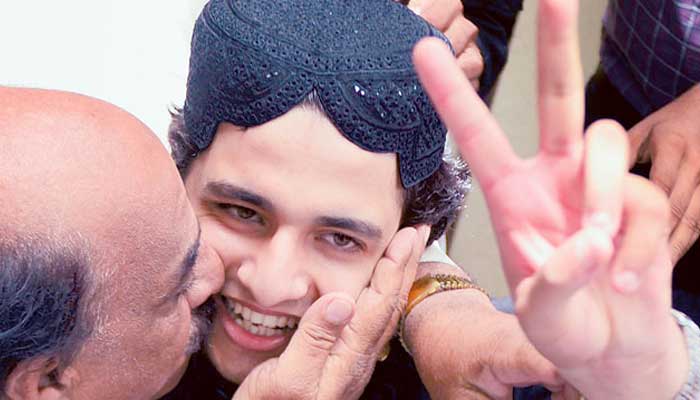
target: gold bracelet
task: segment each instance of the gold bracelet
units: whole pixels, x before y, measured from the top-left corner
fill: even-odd
[[[398,331],[399,340],[406,352],[411,356],[411,352],[405,342],[403,336],[406,317],[415,306],[428,297],[437,293],[450,290],[469,289],[476,289],[483,293],[490,298],[487,292],[481,287],[466,278],[454,275],[442,274],[434,274],[425,276],[415,281],[412,286],[409,292],[406,309],[401,318],[399,324],[399,333]]]

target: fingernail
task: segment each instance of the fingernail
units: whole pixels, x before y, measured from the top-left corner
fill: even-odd
[[[614,277],[614,282],[616,287],[621,291],[627,293],[633,292],[639,287],[640,283],[639,277],[636,273],[629,271],[618,272]]]
[[[347,300],[343,299],[334,299],[327,307],[325,313],[325,317],[327,321],[335,325],[342,325],[348,322],[351,317],[353,313],[353,304]]]

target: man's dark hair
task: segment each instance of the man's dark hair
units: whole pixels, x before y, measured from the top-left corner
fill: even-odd
[[[446,154],[438,169],[429,177],[423,181],[404,191],[404,200],[401,227],[412,226],[423,224],[431,225],[431,232],[428,244],[442,236],[446,229],[451,226],[464,202],[467,193],[470,187],[470,172],[466,164],[456,157]],[[186,128],[182,110],[174,107],[171,111],[172,120],[169,129],[169,142],[171,146],[172,155],[183,179],[185,178],[191,164],[199,154],[199,150]],[[300,106],[317,110],[327,116],[318,97],[313,91]]]
[[[88,336],[91,329],[83,305],[88,292],[89,271],[87,258],[79,251],[54,245],[48,240],[26,240],[14,239],[0,242],[0,399],[5,391],[8,376],[20,362],[40,357],[46,357],[57,363],[57,373],[70,362]]]

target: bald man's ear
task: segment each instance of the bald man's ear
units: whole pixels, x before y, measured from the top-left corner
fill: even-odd
[[[58,363],[54,358],[44,357],[39,357],[33,359],[20,362],[12,371],[8,376],[4,390],[4,394],[8,400],[66,400],[70,398],[66,395],[75,381],[73,371],[69,368],[60,372]]]

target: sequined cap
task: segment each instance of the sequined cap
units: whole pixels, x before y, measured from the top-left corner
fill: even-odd
[[[441,164],[446,131],[419,82],[411,61],[411,50],[421,37],[435,36],[447,41],[440,32],[404,6],[391,0],[210,0],[197,20],[193,36],[184,115],[187,130],[202,151],[211,144],[219,122],[226,122],[245,127],[260,125],[286,113],[315,91],[326,113],[337,128],[351,141],[365,150],[376,152],[393,152],[398,154],[400,176],[404,187],[408,188],[430,176]]]

